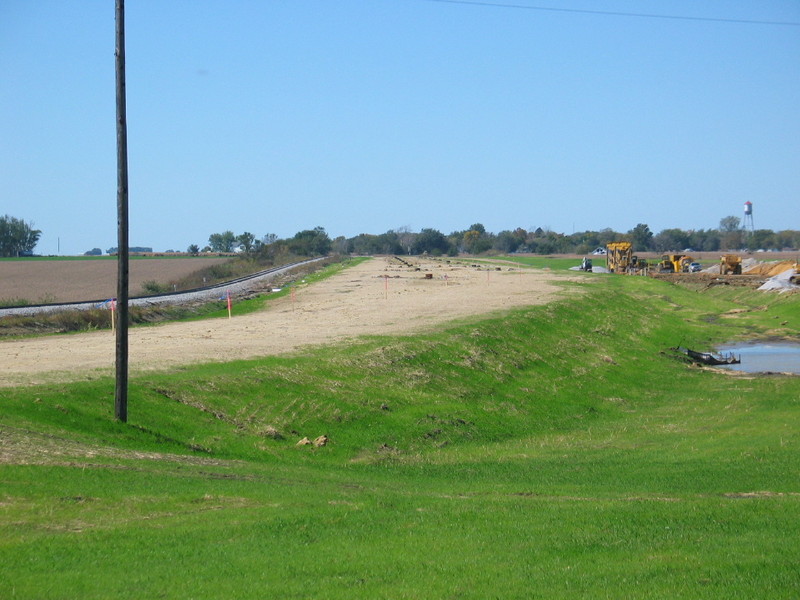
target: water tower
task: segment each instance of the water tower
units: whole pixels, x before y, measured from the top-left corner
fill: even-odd
[[[744,214],[743,229],[752,233],[754,230],[752,203],[750,201],[746,201],[744,205]]]

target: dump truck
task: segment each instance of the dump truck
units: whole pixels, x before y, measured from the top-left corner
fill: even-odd
[[[666,273],[680,273],[689,272],[690,268],[690,264],[695,261],[691,256],[679,254],[664,254],[658,264],[659,272]]]
[[[742,274],[742,260],[741,256],[733,254],[727,254],[720,257],[720,275],[735,274]]]

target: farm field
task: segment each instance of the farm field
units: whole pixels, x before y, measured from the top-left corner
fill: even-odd
[[[441,261],[401,267],[374,258],[302,287],[250,314],[200,322],[216,344],[237,321],[249,324],[236,339],[276,336],[271,319],[308,318],[306,330],[325,329],[330,336],[280,351],[187,360],[131,373],[128,424],[113,421],[113,377],[101,372],[87,374],[78,360],[60,375],[23,374],[0,389],[0,598],[76,598],[543,598],[797,598],[800,587],[800,377],[739,375],[693,366],[668,350],[678,344],[706,350],[718,342],[755,337],[798,338],[800,296],[718,286],[701,293],[651,278],[569,273],[570,261],[544,259],[537,267],[498,271],[464,265],[464,273]],[[159,332],[158,344],[167,344],[185,323],[135,329]],[[4,366],[23,345],[1,343]],[[47,337],[79,340],[72,353],[95,333]]]
[[[100,300],[116,296],[117,274],[117,261],[112,258],[78,258],[74,259],[40,259],[0,260],[0,301],[12,299],[23,299],[33,304],[93,300]],[[151,257],[131,257],[129,274],[131,295],[141,294],[142,283],[149,281],[164,283],[179,279],[208,266],[222,264],[231,259],[223,257],[187,257],[173,258]]]

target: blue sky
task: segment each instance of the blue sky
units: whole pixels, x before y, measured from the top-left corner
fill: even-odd
[[[210,234],[226,230],[286,236],[320,225],[332,236],[432,227],[448,233],[481,221],[489,231],[541,227],[564,233],[609,228],[624,232],[643,222],[653,230],[716,228],[725,215],[743,216],[744,201],[752,201],[755,228],[800,229],[800,6],[799,0],[587,0],[456,3],[422,0],[126,0],[126,12],[131,244],[166,250],[206,244]],[[0,212],[32,222],[43,234],[36,252],[70,254],[116,246],[116,155],[113,0],[0,0]],[[678,19],[588,13],[583,10],[691,17]],[[793,26],[704,19],[792,22]]]

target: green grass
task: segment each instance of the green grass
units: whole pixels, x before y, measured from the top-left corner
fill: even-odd
[[[580,266],[581,262],[581,258],[570,258],[547,256],[524,256],[508,255],[497,258],[507,261],[515,262],[525,266],[556,271],[565,271],[569,270],[573,267]],[[599,266],[605,266],[605,256],[591,256],[594,265]]]
[[[356,344],[325,347],[297,355],[186,368],[131,378],[128,425],[113,421],[113,380],[2,390],[0,492],[0,598],[795,598],[800,592],[800,378],[732,376],[689,366],[667,350],[678,343],[701,348],[730,339],[756,335],[798,336],[798,296],[715,289],[704,295],[644,277],[587,278],[582,294],[486,320],[464,321],[424,336],[367,338]],[[297,439],[329,435],[325,448],[297,447]]]

